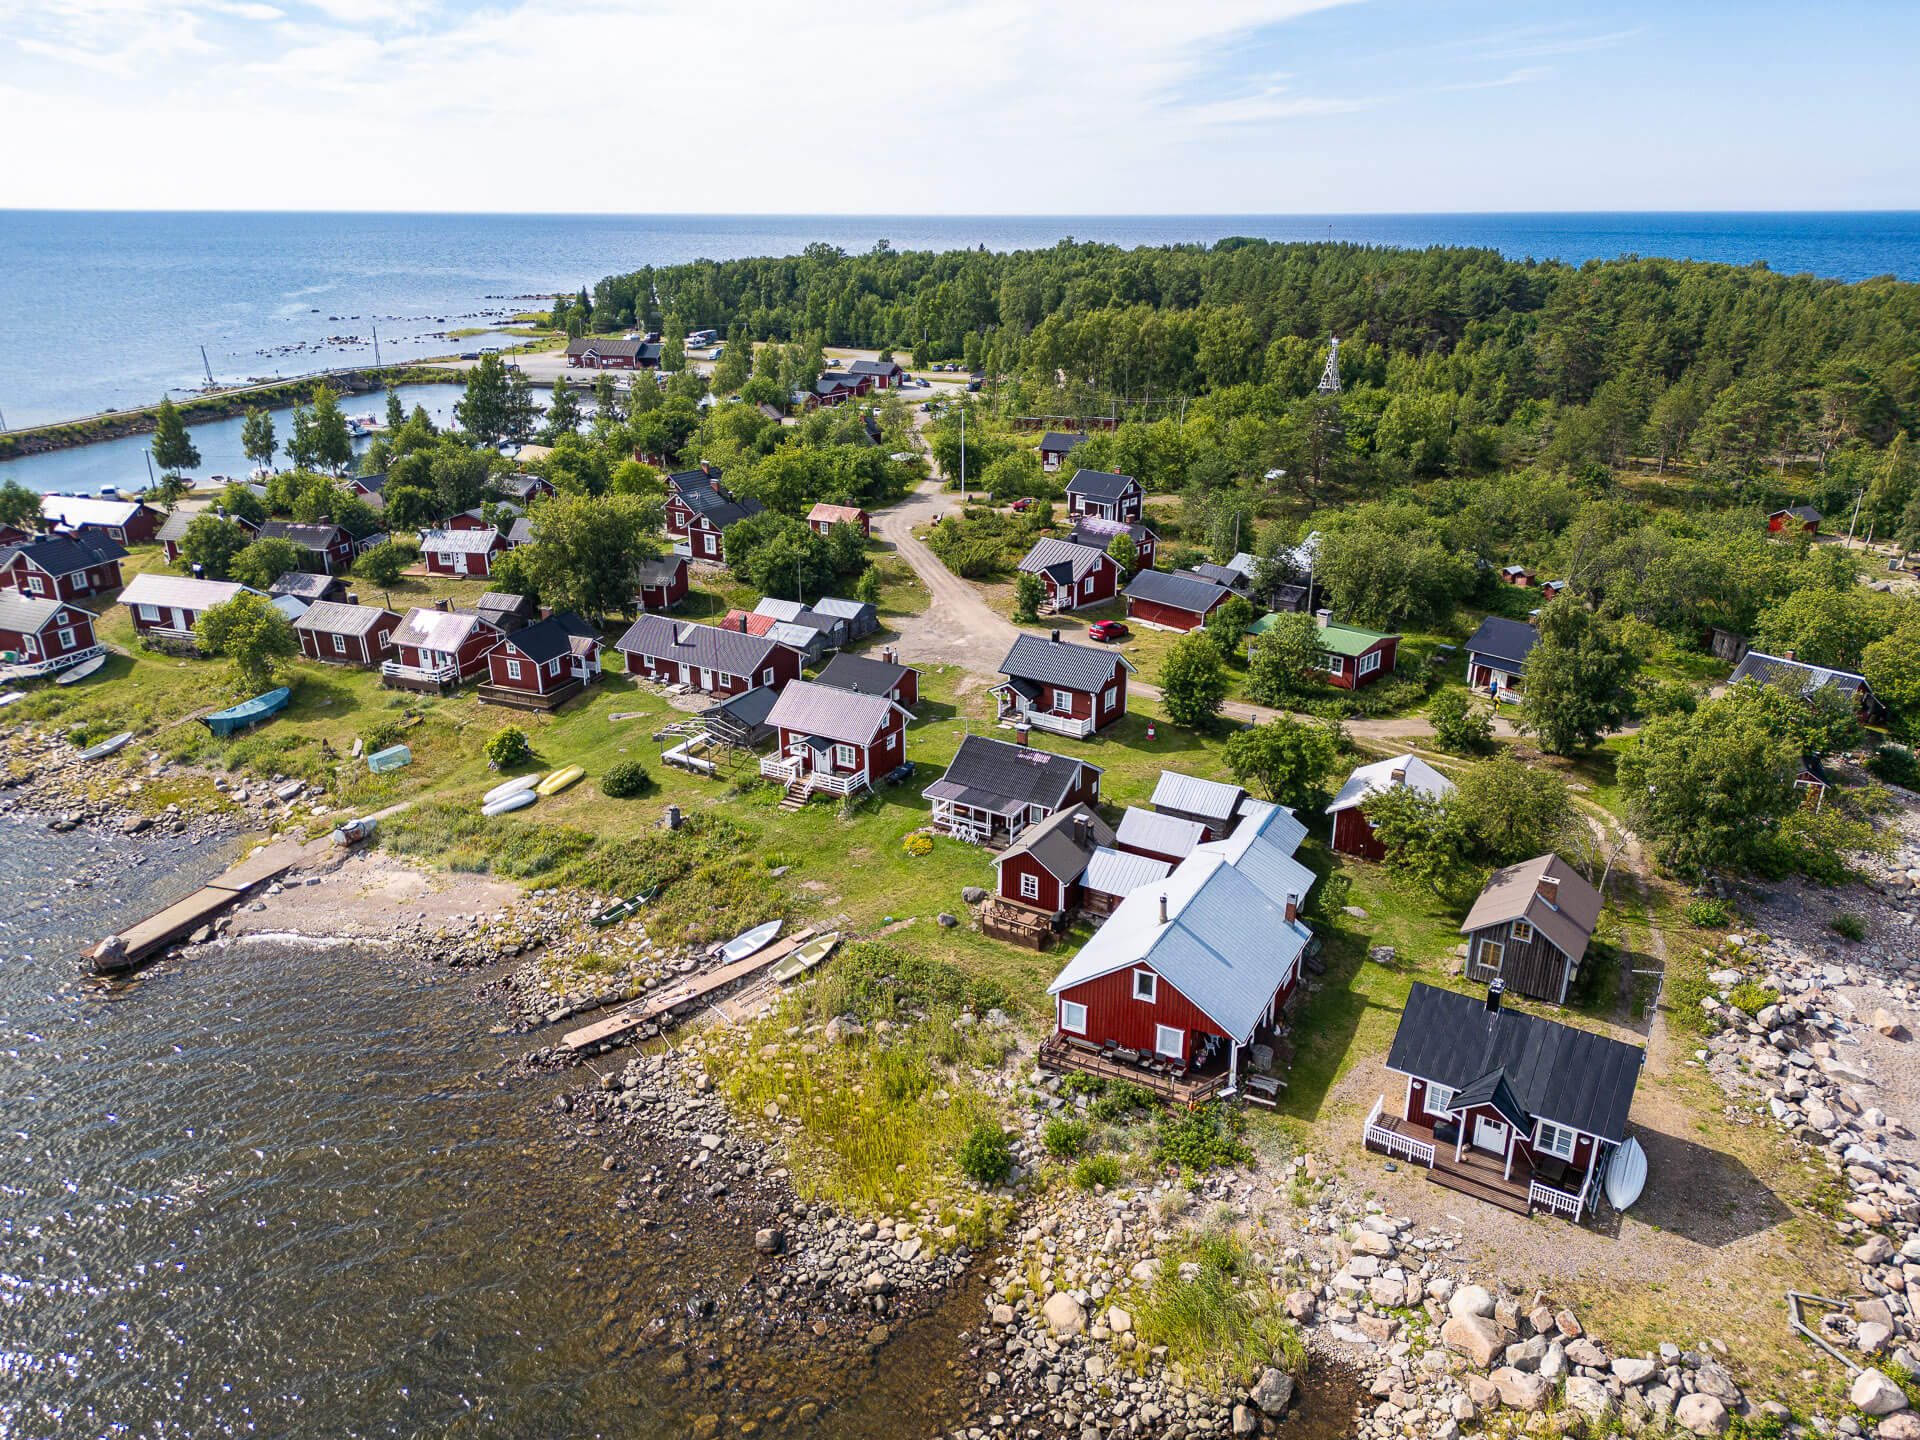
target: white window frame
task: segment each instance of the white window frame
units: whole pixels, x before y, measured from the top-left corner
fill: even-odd
[[[1039,877],[1031,872],[1024,872],[1019,875],[1019,896],[1025,900],[1038,900],[1040,894]]]
[[[137,607],[138,619],[149,622],[158,622],[162,617],[160,607],[140,603]]]
[[[1087,1034],[1088,1016],[1088,1007],[1083,1003],[1062,1000],[1061,1004],[1060,1025],[1063,1030],[1082,1035]]]
[[[1132,973],[1132,997],[1135,1001],[1150,1004],[1157,1004],[1157,989],[1158,977],[1156,972],[1143,968],[1136,968]]]
[[[38,575],[31,575],[29,579],[31,590],[36,594],[47,594],[45,581]]]
[[[729,688],[733,685],[735,677],[724,672],[715,672],[715,689]]]
[[[70,628],[62,628],[57,631],[58,644],[63,651],[72,648],[75,642],[75,631]]]
[[[1450,1087],[1429,1082],[1426,1087],[1424,1107],[1429,1114],[1441,1114],[1450,1112],[1456,1091]]]
[[[769,666],[762,671],[762,685],[771,686],[775,680],[775,671],[773,667]]]
[[[1110,709],[1117,703],[1118,693],[1118,686],[1109,686],[1101,693],[1101,704],[1103,708]]]
[[[1155,1049],[1156,1054],[1176,1060],[1184,1060],[1186,1032],[1178,1027],[1156,1024]]]
[[[38,636],[26,633],[23,637],[23,653],[27,659],[31,660],[40,654]]]
[[[559,676],[561,669],[561,660],[557,657],[548,662],[548,672],[550,676]]]
[[[1523,944],[1532,942],[1534,935],[1534,928],[1530,922],[1525,920],[1516,920],[1512,923],[1511,932],[1511,937],[1514,942]]]
[[[507,679],[512,680],[518,680],[522,678],[521,671],[521,662],[515,659],[507,659],[505,662]]]
[[[1570,1162],[1578,1148],[1579,1133],[1571,1128],[1542,1119],[1539,1123],[1534,1149],[1538,1153],[1549,1154]]]
[[[1321,652],[1323,657],[1321,667],[1326,673],[1338,675],[1345,675],[1345,657],[1329,652]]]
[[[1362,676],[1373,673],[1381,667],[1381,654],[1377,649],[1367,652],[1359,657],[1357,663],[1357,674]]]
[[[1051,691],[1052,713],[1063,715],[1071,715],[1073,710],[1074,692],[1054,687]]]
[[[330,637],[334,654],[345,654],[347,650],[346,637],[338,632],[332,633]]]
[[[843,743],[835,743],[835,763],[837,768],[854,768],[858,762],[856,745]]]
[[[1091,573],[1082,580],[1082,593],[1090,597],[1094,591],[1095,578]]]

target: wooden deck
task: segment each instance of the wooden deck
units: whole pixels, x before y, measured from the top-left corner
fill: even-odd
[[[1040,1068],[1058,1071],[1072,1070],[1134,1085],[1170,1102],[1186,1106],[1193,1106],[1211,1098],[1226,1086],[1227,1075],[1224,1067],[1208,1072],[1190,1072],[1182,1078],[1169,1073],[1156,1073],[1107,1054],[1082,1049],[1056,1034],[1044,1042],[1036,1058]]]
[[[815,931],[806,927],[740,961],[714,970],[690,975],[606,1019],[567,1033],[562,1040],[576,1054],[621,1038],[648,1024],[656,1022],[671,1012],[692,1005],[779,961],[814,937]]]
[[[982,933],[1038,952],[1049,948],[1055,941],[1050,915],[1013,904],[994,896],[979,911]]]
[[[1433,1130],[1384,1113],[1371,1120],[1368,1131],[1384,1131],[1420,1146],[1432,1146],[1432,1164],[1426,1168],[1428,1181],[1524,1216],[1534,1209],[1533,1190],[1535,1176],[1526,1158],[1516,1153],[1510,1178],[1501,1158],[1467,1145],[1456,1159],[1452,1142],[1435,1142]],[[1376,1153],[1406,1155],[1403,1151],[1368,1134],[1365,1146]],[[1539,1185],[1570,1195],[1561,1187],[1542,1180]]]

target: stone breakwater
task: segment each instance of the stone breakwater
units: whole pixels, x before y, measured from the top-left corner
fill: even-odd
[[[1850,1267],[1860,1294],[1844,1308],[1817,1315],[1822,1336],[1863,1367],[1852,1387],[1852,1403],[1878,1421],[1874,1434],[1889,1440],[1920,1438],[1920,1420],[1888,1375],[1920,1375],[1920,1171],[1912,1111],[1920,1059],[1913,1054],[1911,1029],[1920,999],[1920,967],[1899,954],[1869,951],[1840,958],[1816,942],[1738,935],[1727,939],[1723,967],[1710,973],[1717,992],[1699,1000],[1713,1030],[1694,1058],[1737,1103],[1729,1111],[1765,1117],[1826,1171],[1841,1196],[1831,1222],[1851,1251]],[[1753,1005],[1757,993],[1766,1001],[1751,1012],[1733,1001]]]

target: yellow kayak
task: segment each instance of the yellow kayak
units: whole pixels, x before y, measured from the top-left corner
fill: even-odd
[[[567,767],[550,774],[537,785],[536,790],[540,796],[551,796],[564,790],[582,778],[586,773],[582,767],[576,765]]]

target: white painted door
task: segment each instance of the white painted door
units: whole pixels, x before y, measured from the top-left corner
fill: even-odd
[[[456,552],[454,559],[454,574],[463,576],[468,573],[468,557],[466,552]]]
[[[1504,1157],[1508,1147],[1509,1128],[1505,1123],[1494,1119],[1484,1114],[1475,1114],[1472,1141],[1474,1146]]]
[[[705,669],[695,667],[694,672],[694,679],[693,688],[700,691],[706,691],[709,687],[709,672]]]

